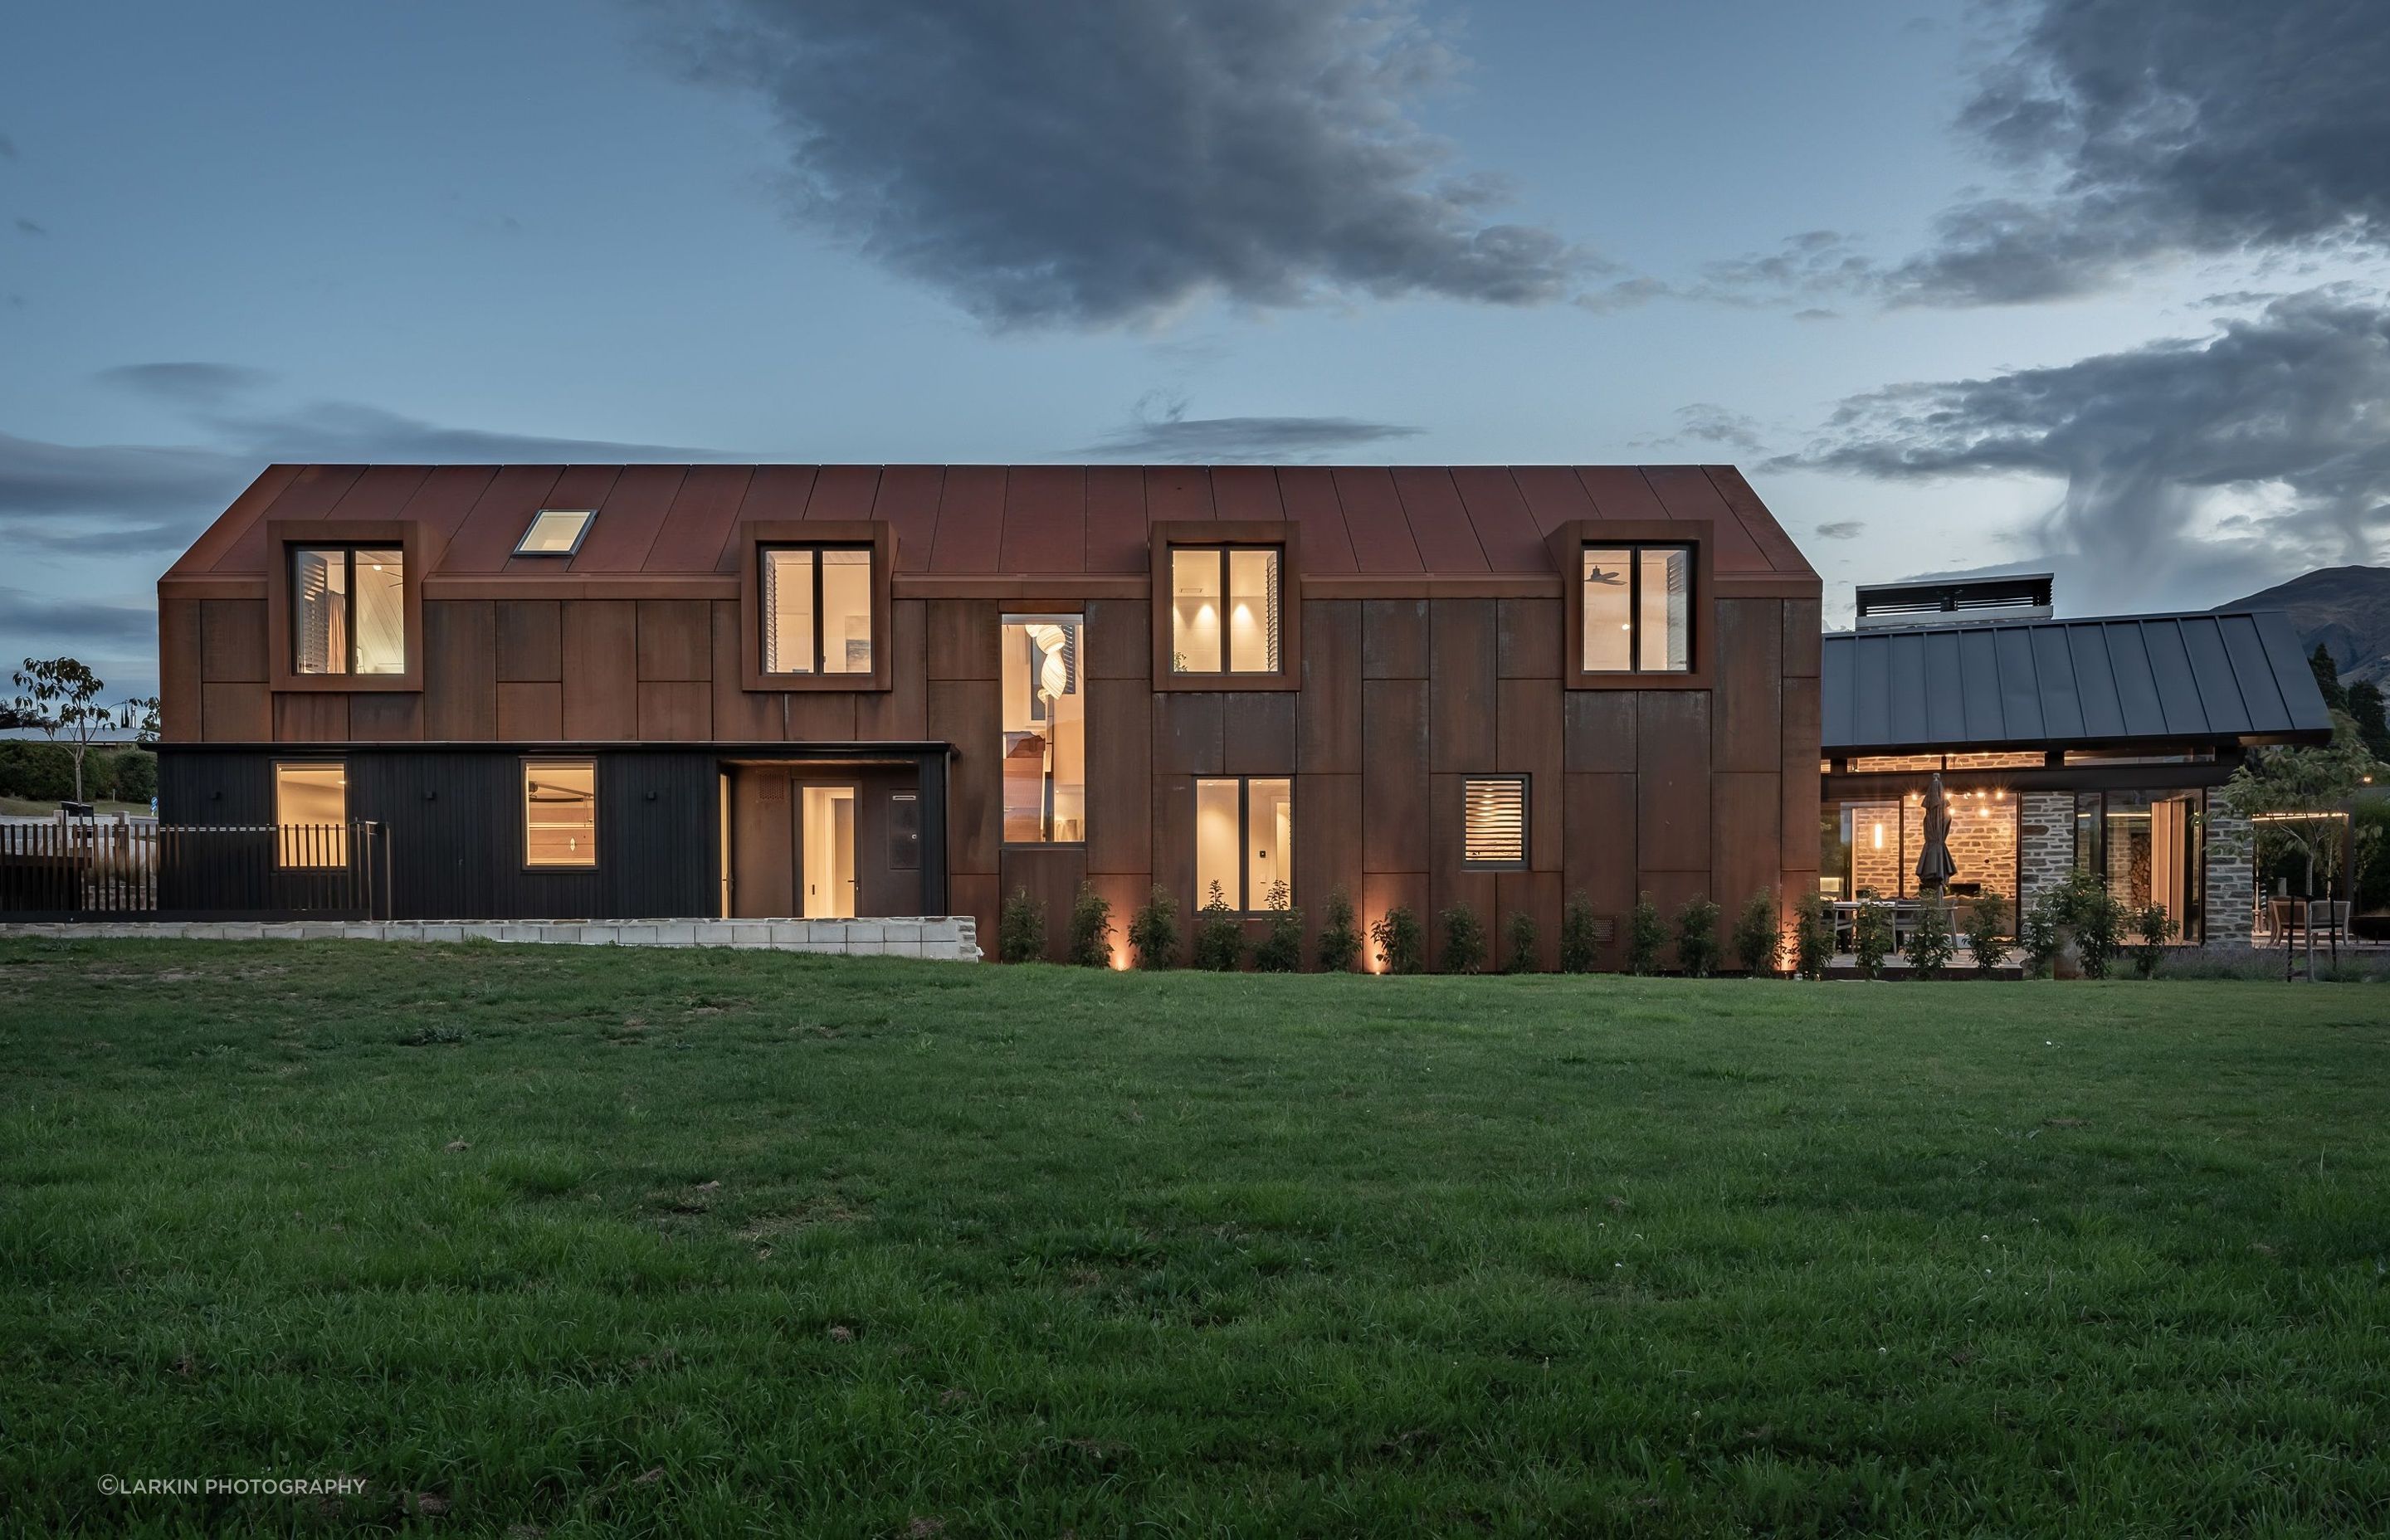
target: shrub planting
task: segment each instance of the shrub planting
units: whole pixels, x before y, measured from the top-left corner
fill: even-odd
[[[1860,905],[1855,918],[1853,946],[1854,959],[1863,978],[1872,980],[1879,978],[1884,962],[1893,948],[1894,937],[1889,908],[1879,901],[1871,890],[1862,889],[1859,893]]]
[[[1417,917],[1407,907],[1397,905],[1390,909],[1370,927],[1370,936],[1378,950],[1381,964],[1384,971],[1394,974],[1415,974],[1423,971],[1425,948],[1423,930]]]
[[[2009,933],[2008,906],[2003,895],[1988,890],[1975,896],[1970,905],[1963,930],[1969,944],[1975,969],[1979,975],[1988,975],[2000,962],[2004,954],[2003,940]]]
[[[1209,886],[1207,900],[1197,917],[1193,943],[1193,966],[1200,969],[1214,971],[1235,971],[1241,964],[1243,953],[1242,923],[1227,904],[1221,885],[1215,881]]]
[[[1665,926],[1659,910],[1647,893],[1638,899],[1630,915],[1626,969],[1632,975],[1649,975],[1657,971],[1660,952],[1667,938]]]
[[[1690,977],[1703,978],[1714,973],[1720,955],[1716,930],[1721,913],[1719,905],[1698,895],[1681,907],[1676,918],[1677,960],[1680,969]]]
[[[1024,963],[1041,959],[1044,954],[1046,935],[1045,907],[1023,888],[1017,888],[1015,893],[1006,901],[999,918],[999,959],[1006,963]]]
[[[1937,897],[1921,903],[1917,926],[1910,938],[1907,955],[1916,977],[1931,980],[1939,977],[1955,956],[1956,942],[1949,907]]]
[[[2139,938],[2131,944],[2129,951],[2136,976],[2144,980],[2153,978],[2166,956],[2167,943],[2177,932],[2177,925],[2162,905],[2153,905],[2130,912],[2129,923]]]
[[[1773,892],[1754,892],[1741,909],[1731,939],[1737,961],[1745,972],[1754,976],[1772,974],[1778,968],[1780,946],[1776,901]]]
[[[1110,939],[1111,931],[1110,902],[1083,881],[1076,894],[1071,917],[1067,956],[1073,964],[1085,967],[1108,968],[1111,962]]]
[[[1358,961],[1363,943],[1356,911],[1347,891],[1340,886],[1330,893],[1324,908],[1324,922],[1318,941],[1317,963],[1322,971],[1338,972],[1350,971]]]
[[[1129,935],[1135,964],[1140,970],[1164,970],[1176,965],[1179,943],[1176,902],[1158,884],[1132,918]]]
[[[1471,905],[1462,903],[1446,909],[1439,917],[1443,930],[1442,972],[1458,974],[1472,974],[1481,971],[1485,961],[1487,949],[1485,930]]]
[[[1514,913],[1508,923],[1504,971],[1514,974],[1538,971],[1540,966],[1538,928],[1533,917],[1523,911]]]
[[[1599,930],[1595,912],[1588,895],[1581,890],[1572,894],[1564,908],[1560,941],[1560,967],[1564,973],[1590,973],[1598,964]]]
[[[1291,906],[1289,887],[1282,879],[1272,884],[1265,899],[1269,911],[1267,933],[1253,948],[1253,966],[1257,971],[1295,972],[1302,967],[1303,918],[1300,911]]]
[[[1833,913],[1829,902],[1818,896],[1801,904],[1794,940],[1794,971],[1797,977],[1821,982],[1826,976],[1832,956],[1834,935]]]

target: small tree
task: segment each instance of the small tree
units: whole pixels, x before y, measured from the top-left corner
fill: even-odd
[[[1719,905],[1698,895],[1681,907],[1676,920],[1677,961],[1680,968],[1690,977],[1703,978],[1714,973],[1720,952],[1716,932],[1721,912]]]
[[[1266,896],[1266,906],[1269,913],[1267,933],[1253,948],[1253,964],[1256,971],[1296,972],[1302,967],[1303,914],[1291,905],[1289,885],[1281,879],[1270,885]]]
[[[1378,949],[1383,971],[1394,974],[1416,974],[1423,970],[1425,950],[1424,932],[1417,917],[1406,906],[1397,905],[1391,908],[1370,927],[1370,936]]]
[[[2092,979],[2105,978],[2121,947],[2127,918],[2124,907],[2092,873],[2076,867],[2059,887],[2062,923],[2073,930],[2084,974]]]
[[[2000,943],[2008,933],[2008,905],[2002,894],[1987,890],[1976,895],[1971,904],[1963,929],[1971,950],[1975,969],[1979,975],[1989,975],[2001,960],[2005,951]]]
[[[2049,978],[2065,943],[2064,905],[2061,890],[2053,888],[2040,892],[2024,915],[2018,937],[2023,957],[2023,971],[2030,978]]]
[[[1741,910],[1731,937],[1735,956],[1744,972],[1754,977],[1773,974],[1778,968],[1780,946],[1776,901],[1773,892],[1765,891],[1753,894]]]
[[[2332,740],[2319,746],[2259,748],[2250,751],[2219,792],[2227,805],[2244,818],[2260,819],[2268,841],[2284,844],[2305,860],[2306,897],[2333,898],[2347,824],[2346,806],[2363,788],[2376,765],[2359,738],[2356,723],[2345,712],[2334,709]],[[2329,654],[2319,645],[2319,670],[2330,663]],[[2322,879],[2322,894],[2316,893],[2318,878]]]
[[[1460,903],[1442,912],[1440,918],[1444,932],[1442,969],[1446,973],[1472,974],[1481,971],[1486,956],[1486,934],[1483,924],[1471,905]]]
[[[1111,904],[1084,880],[1077,891],[1071,917],[1068,947],[1069,961],[1083,967],[1108,968],[1111,964]]]
[[[1640,896],[1630,913],[1627,955],[1628,972],[1638,975],[1649,975],[1657,971],[1660,950],[1667,939],[1666,929],[1659,910],[1647,893]]]
[[[1178,959],[1179,941],[1176,904],[1165,889],[1158,885],[1153,888],[1146,904],[1140,906],[1131,920],[1129,937],[1137,968],[1143,970],[1159,970],[1173,968]]]
[[[1921,905],[1917,926],[1911,934],[1908,953],[1910,967],[1918,977],[1929,980],[1938,978],[1955,956],[1956,945],[1950,909],[1938,896],[1926,899]]]
[[[1826,977],[1833,952],[1834,929],[1831,910],[1827,900],[1819,896],[1801,904],[1794,941],[1794,973],[1800,978],[1821,982]]]
[[[1325,905],[1324,922],[1318,941],[1318,968],[1325,972],[1350,972],[1359,958],[1362,940],[1354,905],[1346,890],[1341,886],[1331,891]]]
[[[999,918],[999,959],[1006,963],[1022,963],[1039,960],[1045,953],[1046,925],[1044,906],[1022,886],[1005,904]]]
[[[1567,974],[1592,972],[1599,961],[1599,928],[1593,905],[1587,894],[1581,890],[1572,894],[1564,908],[1560,939],[1560,967]]]
[[[1507,953],[1503,966],[1504,971],[1514,974],[1535,972],[1540,969],[1539,933],[1536,922],[1531,915],[1522,911],[1513,914],[1507,926]]]
[[[80,661],[69,656],[46,660],[26,659],[11,677],[19,693],[6,706],[19,726],[36,729],[54,743],[63,738],[73,762],[74,802],[84,802],[84,761],[89,751],[109,727],[139,728],[144,742],[155,742],[158,729],[156,698],[133,698],[110,707],[97,704],[106,685]]]
[[[2167,943],[2177,931],[2176,923],[2162,905],[2153,904],[2130,913],[2128,919],[2138,937],[2128,948],[2137,978],[2147,980],[2154,977],[2165,956]]]
[[[1222,885],[1216,881],[1210,884],[1207,899],[1197,918],[1193,944],[1193,966],[1201,970],[1234,971],[1240,966],[1244,950],[1241,921],[1227,905]]]
[[[1889,908],[1878,900],[1872,890],[1863,889],[1858,892],[1859,904],[1854,921],[1853,954],[1855,962],[1863,978],[1874,980],[1880,977],[1883,963],[1893,949],[1894,936]]]

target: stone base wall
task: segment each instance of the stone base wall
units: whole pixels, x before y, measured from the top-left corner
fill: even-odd
[[[2017,896],[2017,923],[2041,894],[2061,884],[2075,863],[2075,797],[2071,791],[2023,793],[2019,800],[2019,879],[2021,891]]]
[[[2206,797],[2204,819],[2204,944],[2211,947],[2245,948],[2250,943],[2254,926],[2254,827],[2246,817],[2231,811],[2213,790]]]
[[[508,943],[719,947],[854,956],[885,956],[974,962],[982,959],[971,916],[857,919],[487,921],[111,922],[0,924],[0,938],[28,936],[56,939],[302,940],[353,940],[451,943],[482,940]]]

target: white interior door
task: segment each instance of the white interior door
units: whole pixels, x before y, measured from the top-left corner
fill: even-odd
[[[856,912],[855,874],[855,788],[849,786],[808,786],[803,789],[802,839],[803,856],[803,918],[853,918]]]

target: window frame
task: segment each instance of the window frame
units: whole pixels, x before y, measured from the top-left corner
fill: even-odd
[[[1531,869],[1534,848],[1534,816],[1533,776],[1527,773],[1465,774],[1459,777],[1461,846],[1459,866],[1463,871],[1516,872]],[[1471,786],[1486,783],[1515,784],[1519,789],[1520,818],[1519,857],[1514,860],[1480,861],[1468,859],[1470,793]]]
[[[1152,690],[1229,692],[1298,690],[1302,681],[1301,622],[1302,610],[1300,525],[1291,520],[1156,520],[1150,527],[1149,601]],[[1280,555],[1279,576],[1280,619],[1279,668],[1266,672],[1180,673],[1171,669],[1174,637],[1171,590],[1174,554],[1179,547],[1222,551],[1224,593],[1226,581],[1226,552],[1235,549],[1277,549]]]
[[[350,817],[346,756],[286,757],[277,755],[269,763],[269,792],[272,803],[267,820],[273,830],[274,869],[278,872],[347,871],[353,861],[349,844],[349,826],[358,821]],[[286,824],[281,819],[282,778],[285,771],[336,769],[341,773],[341,815],[336,824],[341,829],[339,861],[296,862],[286,860],[283,829],[328,827],[319,825]]]
[[[1299,777],[1291,773],[1200,775],[1188,777],[1189,830],[1191,836],[1199,827],[1203,784],[1232,780],[1238,787],[1238,820],[1237,893],[1233,895],[1228,912],[1241,919],[1265,918],[1282,911],[1250,906],[1251,854],[1252,783],[1256,780],[1282,781],[1287,783],[1291,829],[1300,831]],[[1195,891],[1188,912],[1190,917],[1200,915],[1207,900],[1200,872],[1200,851],[1189,849],[1188,871]],[[1291,847],[1279,856],[1288,890],[1288,908],[1299,908],[1294,852]]]
[[[997,668],[985,686],[993,697],[998,749],[1006,729],[1002,652],[1006,629],[1014,624],[1074,621],[1079,632],[1078,695],[1081,699],[1086,743],[1082,756],[1080,789],[1083,829],[1091,821],[1093,769],[1091,753],[1096,715],[1088,665],[1092,627],[1086,604],[1069,600],[1049,606],[998,606],[994,617]],[[996,835],[999,851],[1086,851],[1089,842],[1086,831],[1075,840],[1015,840],[1006,834],[1006,807],[1001,754],[997,761],[995,811]]]
[[[601,795],[599,762],[595,755],[523,755],[519,758],[518,800],[520,871],[540,874],[596,872],[601,867],[603,843],[599,838]],[[592,857],[586,862],[540,862],[532,860],[529,807],[530,778],[533,769],[544,766],[585,766],[590,770]]]
[[[1581,520],[1566,522],[1551,533],[1548,545],[1562,584],[1561,681],[1566,689],[1708,689],[1713,686],[1715,624],[1715,522],[1709,520]],[[1583,555],[1587,549],[1635,549],[1649,547],[1690,548],[1691,556],[1691,589],[1687,607],[1689,668],[1682,671],[1589,670],[1585,667]],[[1639,647],[1641,616],[1636,613],[1637,637]],[[1639,562],[1636,562],[1634,583],[1640,585]]]
[[[739,549],[742,687],[749,692],[887,691],[893,687],[893,636],[891,581],[895,546],[893,527],[886,520],[758,520],[741,521],[736,533]],[[763,597],[765,551],[793,548],[867,549],[870,552],[869,578],[872,666],[867,673],[765,673],[763,639],[766,618]],[[821,562],[814,562],[816,661],[821,661]]]
[[[421,521],[380,520],[274,520],[266,523],[271,577],[266,584],[268,682],[270,692],[419,692],[423,687],[424,627],[422,593],[425,574],[438,557],[437,542]],[[403,670],[395,674],[301,674],[296,667],[295,548],[397,549],[401,554],[402,642]]]
[[[594,526],[598,512],[597,508],[541,507],[535,511],[519,537],[509,556],[537,559],[569,559],[575,557]],[[581,516],[582,521],[570,545],[562,549],[526,550],[524,544],[542,520],[551,514]]]

